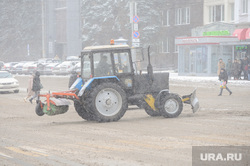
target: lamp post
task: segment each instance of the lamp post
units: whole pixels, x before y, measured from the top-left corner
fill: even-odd
[[[42,21],[42,58],[45,58],[45,24],[44,9],[44,0],[41,0],[42,13],[41,17]]]

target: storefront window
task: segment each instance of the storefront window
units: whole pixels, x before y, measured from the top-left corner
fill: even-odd
[[[179,50],[179,72],[182,73],[190,74],[199,73],[208,73],[207,66],[208,61],[207,63],[208,54],[207,56],[208,51],[207,46],[181,46]]]
[[[239,59],[244,59],[245,56],[248,55],[249,45],[237,45],[234,47],[235,53],[234,54],[234,58]]]

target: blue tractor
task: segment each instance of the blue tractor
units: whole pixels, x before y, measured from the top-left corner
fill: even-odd
[[[131,48],[127,45],[103,45],[101,46],[95,46],[85,47],[81,53],[81,76],[73,84],[70,88],[70,91],[54,93],[40,96],[47,97],[46,103],[39,102],[36,108],[36,113],[40,116],[44,114],[53,115],[63,113],[68,109],[67,102],[63,101],[65,98],[73,100],[75,109],[79,116],[86,120],[91,121],[105,122],[118,121],[124,115],[127,110],[129,105],[136,105],[145,110],[148,115],[153,116],[162,116],[168,118],[178,117],[181,113],[183,109],[183,103],[190,104],[195,113],[199,108],[199,102],[196,96],[196,89],[191,94],[183,96],[174,93],[170,93],[169,88],[169,73],[154,73],[150,62],[149,47],[148,48],[148,61],[147,72],[138,72],[139,63],[138,58],[138,49]]]

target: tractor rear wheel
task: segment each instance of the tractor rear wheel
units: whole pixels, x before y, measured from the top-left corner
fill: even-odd
[[[75,109],[79,116],[88,121],[90,121],[94,120],[93,116],[88,112],[86,110],[81,104],[79,101],[74,101],[74,105]]]
[[[173,94],[171,93],[166,96],[162,97],[160,104],[160,108],[159,109],[161,113],[161,115],[167,118],[172,118],[176,117],[180,115],[183,109],[183,104],[181,99],[177,94]]]
[[[89,94],[89,96],[87,100],[87,109],[93,114],[96,121],[103,122],[118,121],[125,113],[128,107],[128,103],[127,101],[126,94],[122,88],[118,85],[114,83],[101,83],[103,84],[99,85],[92,90]]]
[[[38,102],[35,109],[37,115],[39,116],[43,116],[44,114],[43,110],[41,106],[41,103],[43,107],[44,104],[40,102]]]

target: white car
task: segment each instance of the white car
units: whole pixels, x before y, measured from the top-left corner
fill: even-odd
[[[4,92],[13,91],[14,93],[18,93],[19,91],[19,84],[18,80],[17,80],[14,78],[13,77],[8,71],[0,71],[0,92]]]
[[[22,70],[22,74],[32,74],[35,70],[36,72],[37,66],[37,62],[28,62],[24,64]]]
[[[65,61],[55,67],[54,69],[53,67],[52,73],[55,74],[62,74],[60,75],[66,74],[70,74],[72,70],[73,70],[75,65],[77,62],[73,61]]]
[[[54,68],[60,64],[61,63],[51,63],[49,64],[48,64],[44,67],[43,74],[48,75],[52,75],[53,73],[52,72]]]

